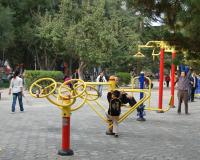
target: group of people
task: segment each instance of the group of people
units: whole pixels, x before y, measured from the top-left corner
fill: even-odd
[[[127,104],[127,102],[130,106],[134,106],[137,103],[134,97],[128,95],[127,93],[121,92],[117,90],[114,90],[107,93],[107,98],[109,105],[108,110],[106,113],[108,120],[112,126],[111,128],[109,124],[109,126],[106,132],[107,135],[113,135],[118,138],[118,123],[119,117],[121,113],[121,108],[122,104]],[[178,111],[177,109],[178,114],[181,114],[181,105],[183,101],[185,105],[185,114],[189,115],[188,108],[188,100],[194,101],[194,94],[198,84],[197,83],[197,78],[195,72],[192,72],[192,71],[191,67],[188,73],[184,71],[178,71],[180,72],[179,76],[176,81],[175,84],[177,83],[178,94]],[[19,101],[20,111],[22,112],[24,111],[22,99],[23,95],[23,81],[21,77],[20,79],[20,70],[16,70],[13,77],[10,82],[9,94],[13,93],[12,94],[13,96],[12,109],[12,113],[16,112],[15,111],[15,108],[17,97]],[[100,72],[100,73],[96,80],[98,82],[107,82],[103,72]],[[102,91],[103,87],[102,85],[98,85],[98,93],[100,98],[102,95]],[[78,70],[76,70],[71,78],[75,79],[79,78]],[[65,81],[69,80],[69,78],[65,77]],[[116,81],[117,81],[117,77],[114,77]]]
[[[186,76],[188,80],[188,85],[187,83],[188,90],[187,88],[188,92],[188,100],[192,102],[194,101],[194,96],[196,88],[197,90],[198,84],[198,80],[195,72],[189,73],[191,72],[187,73],[187,76]],[[168,74],[165,76],[165,80],[167,88],[169,87],[170,80],[171,80],[169,75]],[[177,78],[177,83],[178,81],[178,80],[181,74],[179,72],[179,76]],[[186,75],[186,73],[184,70],[183,73],[184,71]]]

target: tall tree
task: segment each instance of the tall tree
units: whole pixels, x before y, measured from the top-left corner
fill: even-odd
[[[100,1],[94,0],[78,1],[62,0],[59,8],[59,12],[55,14],[46,16],[49,18],[43,17],[40,22],[39,27],[38,34],[43,38],[49,39],[53,44],[57,47],[55,39],[59,41],[65,49],[65,53],[71,56],[76,58],[79,63],[79,69],[82,77],[83,71],[85,67],[91,64],[95,65],[99,65],[103,63],[118,64],[119,60],[126,65],[128,59],[129,53],[133,51],[138,40],[138,36],[137,31],[138,31],[137,18],[133,18],[133,13],[127,9],[123,9],[118,1]],[[58,25],[63,30],[57,30],[54,24]],[[46,19],[50,23],[42,23],[46,21]],[[117,59],[116,57],[122,57]]]
[[[3,7],[0,3],[0,48],[2,53],[2,57],[0,57],[4,60],[5,60],[4,57],[5,49],[6,49],[12,45],[14,40],[14,27],[12,23],[13,23],[13,16],[14,12],[8,7]]]

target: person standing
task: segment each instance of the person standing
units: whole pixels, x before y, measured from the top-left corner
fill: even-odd
[[[98,82],[107,82],[106,78],[105,77],[103,72],[100,72],[100,73],[96,80]],[[103,85],[98,85],[98,88],[97,88],[99,96],[100,98],[102,95]]]
[[[120,96],[120,91],[116,90],[112,91],[114,92],[108,92],[107,97],[107,99],[109,103],[109,108],[107,113],[106,111],[107,120],[108,118],[109,123],[106,133],[108,135],[115,135],[113,136],[118,137],[118,123],[119,117],[121,113],[121,107],[122,103],[120,99],[119,100]],[[109,126],[112,125],[112,127]]]
[[[198,80],[195,72],[193,72],[190,80],[191,86],[191,95],[190,96],[191,102],[194,102],[194,97],[195,91],[198,86],[197,80],[198,82]]]
[[[76,69],[72,76],[72,79],[79,79],[79,76],[78,69]]]
[[[177,85],[178,93],[177,92],[178,100],[178,114],[181,114],[181,107],[182,101],[184,101],[185,107],[185,114],[189,114],[188,111],[188,96],[189,98],[188,92],[190,85],[190,80],[191,72],[191,68],[187,74],[186,73],[185,71],[181,71],[180,77],[177,79],[177,83],[178,87]]]
[[[9,96],[11,93],[11,91],[13,96],[12,107],[12,113],[16,112],[15,111],[15,109],[17,98],[18,98],[20,109],[21,113],[22,112],[24,111],[22,98],[23,94],[23,82],[22,78],[19,77],[20,72],[18,71],[20,70],[16,70],[12,79],[11,79],[9,91]]]
[[[171,77],[167,74],[165,78],[167,89],[169,86],[170,78]]]

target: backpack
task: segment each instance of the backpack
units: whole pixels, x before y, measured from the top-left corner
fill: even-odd
[[[103,82],[103,77],[101,76],[100,75],[99,82]]]
[[[112,99],[109,104],[108,114],[112,116],[119,116],[121,113],[121,100],[119,99]]]

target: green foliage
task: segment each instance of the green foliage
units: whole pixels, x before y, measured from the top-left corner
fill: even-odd
[[[9,81],[2,81],[4,82],[0,82],[0,89],[8,88],[9,86]]]
[[[116,75],[119,79],[119,85],[126,85],[130,84],[131,78],[131,77],[130,73],[124,72],[119,72],[117,73],[116,74]]]
[[[176,66],[182,64],[183,64],[184,59],[183,54],[179,53],[177,53],[175,58],[172,63],[176,65]]]
[[[65,51],[63,53],[71,57],[73,57],[84,67],[92,65],[99,65],[103,66],[107,64],[111,66],[117,66],[126,65],[129,61],[131,56],[130,53],[134,50],[139,39],[138,26],[138,16],[133,16],[132,10],[125,10],[120,7],[120,1],[104,1],[92,0],[94,1],[87,0],[80,3],[79,1],[61,0],[58,12],[53,14],[48,12],[43,16],[38,19],[40,19],[39,23],[36,27],[37,31],[37,35],[47,43],[51,43],[60,53],[63,47]],[[118,63],[114,62],[118,61]]]
[[[177,45],[180,50],[183,48],[188,49],[188,54],[184,58],[185,61],[194,65],[199,64],[200,41],[199,34],[200,22],[199,24],[200,14],[200,6],[199,0],[133,0],[56,0],[0,0],[0,58],[2,59],[4,52],[5,58],[9,60],[12,64],[21,63],[25,63],[26,68],[33,68],[34,64],[34,58],[36,57],[38,69],[43,69],[50,70],[55,68],[55,64],[59,61],[71,61],[71,65],[79,63],[79,66],[88,67],[100,66],[103,68],[114,69],[118,71],[126,71],[130,68],[136,66],[137,62],[132,56],[137,50],[137,45],[144,43],[150,40],[169,40],[173,45]],[[158,20],[163,22],[163,26],[159,27],[153,27],[149,24],[152,20],[156,21]],[[144,59],[145,67],[151,68],[152,61]]]
[[[8,7],[3,7],[0,3],[0,49],[5,49],[12,45],[14,38],[14,27],[12,23],[13,21],[13,14],[14,14],[10,8]]]
[[[199,59],[200,47],[200,37],[199,39],[200,29],[199,31],[200,25],[199,21],[200,17],[200,5],[199,0],[164,0],[160,1],[150,0],[127,0],[128,4],[129,7],[133,7],[137,10],[142,14],[146,15],[149,19],[150,20],[157,21],[161,21],[164,25],[165,29],[167,29],[165,34],[161,37],[165,40],[170,41],[171,44],[177,46],[177,49],[186,49],[190,52],[188,58],[184,60],[189,60],[192,58],[197,59],[197,55]],[[150,28],[154,28],[151,25]],[[164,31],[163,28],[162,31]]]
[[[38,79],[43,78],[52,78],[56,80],[58,82],[63,82],[63,78],[64,76],[62,72],[58,71],[51,71],[35,70],[37,71],[33,70],[26,70],[25,73],[25,87],[28,88],[29,88],[32,83]]]

